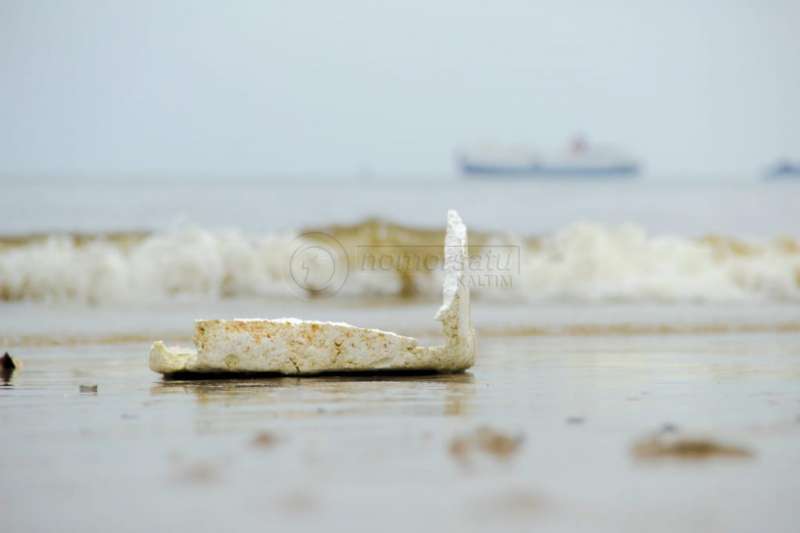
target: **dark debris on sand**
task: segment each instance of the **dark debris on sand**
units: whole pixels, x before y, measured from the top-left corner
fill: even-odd
[[[269,448],[274,446],[277,442],[277,437],[273,434],[267,431],[261,431],[252,439],[251,443],[253,447],[260,448]]]
[[[5,384],[9,382],[14,372],[17,368],[17,364],[7,351],[6,351],[0,360],[0,376]]]
[[[5,352],[0,361],[0,368],[3,370],[7,370],[12,371],[16,369],[16,365],[13,359],[8,352]]]
[[[454,437],[451,441],[449,447],[449,454],[458,460],[466,462],[474,452],[481,452],[487,454],[499,460],[508,460],[518,452],[522,444],[522,435],[509,435],[483,425],[471,433]]]
[[[745,459],[754,457],[754,453],[747,448],[732,444],[719,442],[710,438],[702,437],[681,435],[673,425],[653,435],[645,438],[634,444],[632,451],[634,457],[641,460],[675,459],[684,460],[705,460],[719,457]]]

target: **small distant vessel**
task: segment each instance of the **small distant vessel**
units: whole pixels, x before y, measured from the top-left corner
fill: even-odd
[[[590,147],[583,137],[578,136],[573,139],[568,149],[564,154],[554,157],[545,157],[528,147],[522,146],[483,146],[457,153],[457,164],[464,175],[468,177],[492,176],[523,177],[631,177],[639,174],[640,166],[638,161],[609,147]]]
[[[800,161],[793,161],[785,159],[769,167],[765,176],[766,179],[800,179]]]

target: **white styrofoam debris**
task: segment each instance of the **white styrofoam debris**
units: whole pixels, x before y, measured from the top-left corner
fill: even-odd
[[[160,341],[153,343],[148,364],[152,370],[167,375],[184,372],[205,373],[248,373],[271,372],[292,375],[379,370],[406,370],[463,371],[474,363],[476,349],[475,336],[470,317],[469,288],[463,284],[463,272],[468,259],[466,227],[453,209],[448,214],[445,248],[443,303],[436,316],[442,323],[446,342],[444,346],[420,347],[416,339],[381,330],[358,327],[343,323],[308,321],[290,318],[264,320],[260,319],[197,320],[194,341],[197,349],[169,348]]]

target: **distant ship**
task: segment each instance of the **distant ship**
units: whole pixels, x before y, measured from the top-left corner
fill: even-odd
[[[575,137],[565,154],[555,157],[545,157],[525,146],[483,146],[457,153],[457,164],[463,174],[468,177],[492,176],[523,177],[631,177],[639,174],[640,166],[638,161],[609,147],[590,147],[583,137]]]
[[[800,179],[800,161],[782,160],[769,168],[765,176],[766,179]]]

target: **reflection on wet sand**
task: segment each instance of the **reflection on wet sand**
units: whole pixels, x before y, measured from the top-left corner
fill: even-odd
[[[283,418],[311,418],[333,413],[340,415],[362,415],[370,413],[384,413],[388,410],[412,412],[417,415],[430,415],[461,416],[469,413],[475,392],[475,379],[469,372],[452,374],[404,373],[328,375],[311,377],[286,377],[219,379],[169,379],[155,383],[149,391],[152,396],[179,394],[193,394],[200,405],[219,403],[227,405],[260,405],[274,408],[276,416]]]

